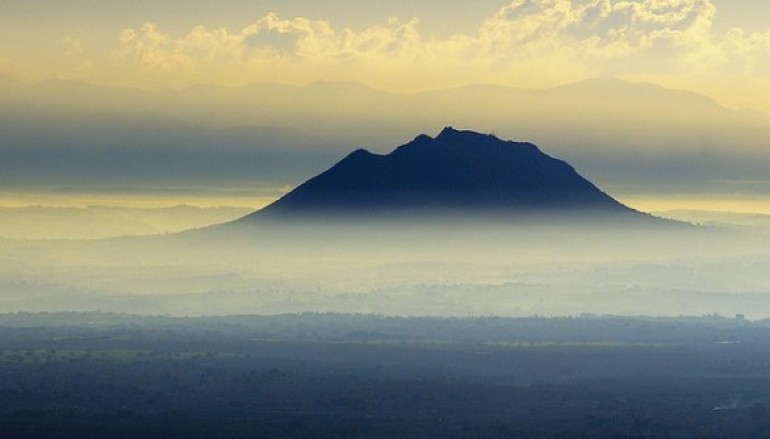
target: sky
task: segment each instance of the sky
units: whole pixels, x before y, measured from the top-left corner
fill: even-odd
[[[706,195],[692,191],[708,179],[710,197],[724,200],[725,193],[745,198],[723,205],[766,205],[770,184],[761,171],[770,159],[762,128],[770,109],[770,2],[762,0],[491,0],[356,1],[328,0],[207,1],[153,0],[3,0],[0,6],[0,108],[5,135],[0,144],[6,162],[0,176],[0,205],[69,203],[61,198],[99,200],[108,204],[157,205],[154,197],[165,196],[171,205],[190,201],[179,194],[198,191],[208,207],[221,197],[240,207],[253,198],[256,208],[332,163],[354,147],[371,147],[385,152],[421,132],[431,134],[452,123],[532,141],[577,165],[614,194],[637,200],[645,208],[701,205]],[[524,110],[502,104],[451,113],[430,96],[405,101],[392,97],[483,83],[525,89],[547,89],[594,78],[620,78],[632,84],[649,83],[699,94],[698,117],[688,120],[690,104],[674,93],[644,108],[636,125],[634,102],[610,101],[624,108],[596,108],[582,138],[563,126],[571,117],[566,113],[554,118],[557,127],[525,128],[490,112]],[[272,89],[270,97],[254,91],[233,93],[221,88],[194,88],[200,85],[242,87],[259,82],[304,86],[319,81],[348,81],[389,93],[376,96],[365,90],[314,90]],[[414,114],[414,121],[371,127],[377,116],[398,117],[394,102],[433,105],[431,115]],[[315,132],[287,133],[287,127],[326,129],[331,120],[308,116],[286,117],[314,96],[320,96],[309,112],[334,114],[332,134]],[[360,115],[349,106],[364,99],[372,104]],[[456,93],[452,99],[474,101],[473,90]],[[636,134],[654,129],[650,143],[641,142]],[[725,115],[727,136],[715,132],[724,127],[713,121]],[[66,88],[54,79],[88,86]],[[347,96],[348,101],[327,99],[330,94]],[[625,114],[622,124],[611,117],[615,112]],[[567,107],[563,92],[555,108]],[[635,100],[641,87],[625,94]]]

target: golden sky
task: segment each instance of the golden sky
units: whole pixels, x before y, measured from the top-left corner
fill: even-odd
[[[392,2],[323,0],[247,1],[99,1],[5,0],[0,20],[0,73],[27,80],[62,79],[139,88],[183,88],[195,84],[240,85],[260,81],[302,84],[318,80],[356,81],[384,90],[407,92],[477,83],[489,83],[525,87],[545,87],[600,76],[614,76],[691,90],[713,97],[731,108],[754,108],[770,113],[770,23],[770,3],[763,0],[581,0],[448,1]]]

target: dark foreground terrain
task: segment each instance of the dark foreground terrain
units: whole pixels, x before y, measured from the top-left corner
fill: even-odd
[[[0,314],[0,438],[580,438],[770,438],[770,323],[718,317],[663,319],[592,317],[553,319],[530,318],[406,319],[345,315],[297,315],[274,317],[167,318],[94,313],[90,314]]]

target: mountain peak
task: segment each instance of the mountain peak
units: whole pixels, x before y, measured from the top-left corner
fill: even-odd
[[[436,140],[452,142],[453,141],[469,140],[473,138],[492,138],[497,139],[494,135],[478,133],[478,132],[467,130],[458,130],[451,126],[444,127],[436,138]]]
[[[438,138],[449,138],[454,136],[460,133],[461,132],[455,129],[451,126],[447,126],[442,129],[442,130],[437,137]]]
[[[274,203],[253,215],[258,217],[306,218],[310,215],[388,215],[448,213],[505,217],[522,213],[572,211],[593,211],[617,214],[642,215],[610,197],[576,172],[569,164],[549,156],[530,143],[504,141],[492,135],[446,127],[434,138],[424,134],[386,155],[374,154],[364,149],[355,150],[331,168],[306,182]]]

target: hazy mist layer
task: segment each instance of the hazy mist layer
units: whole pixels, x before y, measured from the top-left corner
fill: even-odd
[[[41,206],[21,207],[0,207],[0,238],[27,239],[95,239],[134,235],[153,235],[180,232],[186,230],[234,220],[251,212],[251,209],[232,207],[204,208],[185,206],[146,208],[139,208],[91,205],[84,207],[45,207]]]
[[[306,87],[260,84],[239,88],[197,87],[178,92],[147,92],[56,82],[30,86],[12,83],[0,87],[0,111],[2,118],[0,181],[6,191],[37,192],[167,193],[170,189],[188,193],[217,190],[222,197],[251,188],[254,197],[276,196],[329,166],[358,146],[383,154],[421,133],[434,134],[447,125],[496,133],[500,137],[535,143],[546,152],[572,163],[578,171],[614,196],[729,195],[765,196],[770,190],[766,174],[770,131],[767,117],[758,113],[730,111],[701,96],[645,84],[634,84],[612,79],[599,79],[547,90],[530,90],[491,86],[473,86],[409,95],[386,93],[350,83],[315,83]]]
[[[751,318],[770,317],[770,259],[768,237],[753,233],[684,226],[643,228],[569,218],[549,223],[469,221],[371,222],[247,227],[243,229],[219,228],[164,237],[128,238],[100,241],[0,241],[2,291],[0,312],[19,311],[96,310],[151,314],[193,315],[230,314],[275,314],[307,311],[441,316],[502,315],[506,316],[603,314],[660,315],[745,314]]]

